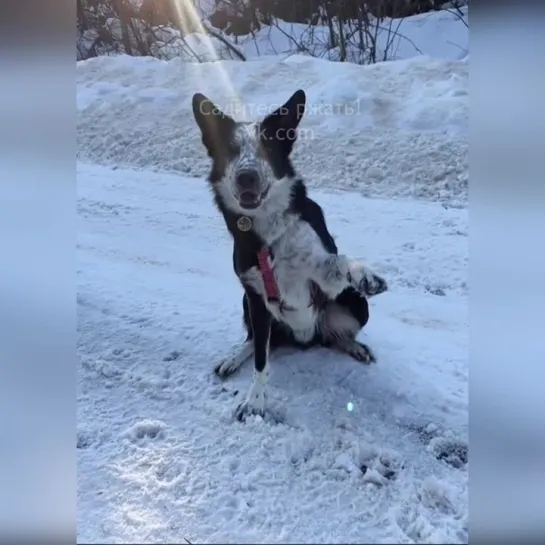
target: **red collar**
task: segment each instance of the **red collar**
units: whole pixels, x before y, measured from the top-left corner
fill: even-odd
[[[278,288],[271,265],[271,256],[268,248],[265,246],[257,254],[259,268],[262,275],[268,300],[270,302],[279,302],[279,293]]]

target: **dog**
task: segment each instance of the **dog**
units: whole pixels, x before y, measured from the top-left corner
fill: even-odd
[[[356,336],[369,320],[368,298],[388,290],[387,282],[365,265],[354,261],[339,253],[334,240],[327,228],[322,208],[308,196],[305,182],[296,172],[290,158],[297,136],[297,128],[303,116],[306,104],[306,96],[303,90],[297,90],[286,103],[259,122],[238,122],[223,112],[204,95],[197,93],[192,98],[193,113],[205,148],[212,164],[208,179],[215,202],[233,239],[233,268],[243,288],[243,319],[247,334],[244,344],[234,355],[216,366],[215,371],[220,378],[226,378],[253,356],[254,368],[252,383],[245,400],[235,410],[235,417],[242,422],[249,415],[265,415],[266,388],[269,377],[269,352],[285,346],[300,349],[322,346],[338,350],[361,362],[368,363],[376,361],[369,346],[355,340]]]

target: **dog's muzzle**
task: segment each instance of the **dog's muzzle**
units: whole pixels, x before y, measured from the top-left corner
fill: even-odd
[[[236,183],[239,205],[243,208],[250,209],[254,209],[258,207],[266,197],[268,192],[268,188],[263,192],[261,192],[260,178],[257,171],[248,169],[238,173],[236,177]]]

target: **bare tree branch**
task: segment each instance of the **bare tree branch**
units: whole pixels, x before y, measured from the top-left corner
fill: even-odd
[[[237,48],[219,33],[209,27],[203,22],[202,23],[203,29],[210,35],[214,37],[220,41],[242,61],[246,61],[247,60],[244,54]]]
[[[199,36],[209,35],[222,45],[216,53],[219,58],[234,58],[246,62],[248,47],[253,44],[256,56],[273,53],[288,56],[297,53],[339,61],[367,64],[394,59],[402,39],[410,44],[416,52],[422,54],[420,48],[400,30],[405,16],[438,8],[438,0],[307,0],[296,2],[292,0],[220,0],[216,8],[224,14],[215,18],[202,12],[191,29],[181,24],[175,11],[164,7],[170,3],[160,0],[146,0],[137,10],[129,0],[77,0],[77,60],[100,55],[130,54],[168,59],[178,56],[202,62],[209,57],[197,47]],[[444,10],[453,14],[468,28],[467,12],[459,8],[464,0],[454,1]],[[278,47],[277,37],[287,38],[287,46]],[[266,51],[262,51],[263,43],[267,44]]]

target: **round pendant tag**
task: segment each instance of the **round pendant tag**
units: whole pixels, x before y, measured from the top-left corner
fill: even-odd
[[[249,231],[252,227],[252,221],[249,217],[245,216],[242,216],[238,218],[237,222],[237,226],[241,231],[245,232]]]

